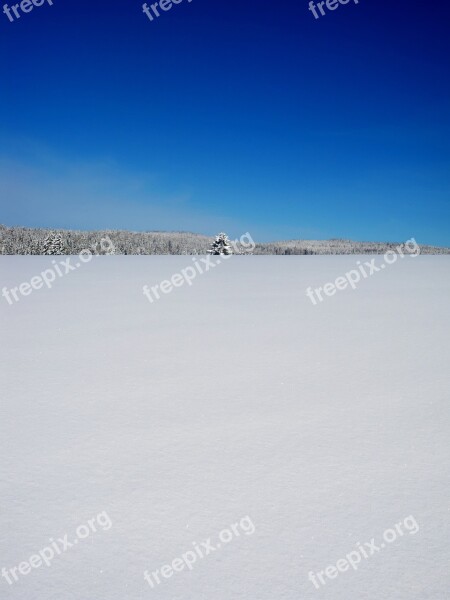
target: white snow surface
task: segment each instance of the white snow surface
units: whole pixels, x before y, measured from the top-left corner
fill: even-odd
[[[1,600],[349,600],[448,600],[450,596],[450,488],[449,333],[450,259],[446,257],[408,257],[314,306],[305,295],[305,288],[323,286],[370,257],[233,257],[151,304],[142,293],[142,285],[154,285],[193,264],[191,257],[99,257],[56,280],[52,288],[36,290],[11,306],[0,296],[1,360],[0,457],[0,568],[12,569],[67,533],[73,541],[77,527],[105,510],[113,525],[109,530],[100,529],[44,566],[22,575],[11,585],[0,577]],[[256,532],[242,535],[152,588],[143,578],[144,570],[156,571],[209,537],[216,545],[219,532],[249,515]],[[381,541],[383,532],[412,515],[420,527],[416,535],[408,532],[385,548],[316,589],[307,574],[323,571],[372,538]],[[0,257],[1,287],[15,287],[50,267],[55,257]]]

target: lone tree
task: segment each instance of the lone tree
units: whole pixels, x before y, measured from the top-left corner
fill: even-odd
[[[60,255],[64,254],[64,245],[62,237],[60,233],[51,232],[46,238],[43,244],[43,255]]]
[[[232,255],[233,253],[229,238],[225,233],[219,233],[216,237],[209,250],[208,249],[208,253],[212,255]]]

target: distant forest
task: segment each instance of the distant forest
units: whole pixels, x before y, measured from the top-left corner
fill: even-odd
[[[0,225],[0,255],[43,255],[44,242],[51,232],[60,233],[63,241],[63,253],[69,255],[77,255],[83,250],[98,247],[100,240],[108,237],[112,241],[117,255],[189,255],[206,254],[215,237],[185,232],[137,232],[112,230],[96,231],[54,230],[38,228],[8,227]],[[357,242],[341,239],[332,239],[324,241],[297,240],[262,243],[256,243],[252,255],[332,255],[355,254],[383,254],[388,250],[394,250],[401,242]],[[450,254],[450,248],[444,248],[419,244],[422,254]],[[243,249],[242,254],[248,254]]]

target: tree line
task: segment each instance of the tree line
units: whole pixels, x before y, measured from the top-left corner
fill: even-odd
[[[55,233],[61,241],[61,254],[76,255],[83,250],[91,248],[101,239],[108,237],[114,245],[114,253],[121,255],[194,255],[207,254],[215,238],[188,232],[136,232],[116,230],[88,231],[66,230],[54,230],[39,228],[11,227],[0,225],[0,255],[39,255],[46,254],[46,242]],[[295,240],[264,243],[257,243],[251,254],[258,255],[330,255],[353,254],[383,254],[389,250],[395,250],[399,242],[358,242],[341,239],[331,239],[322,241],[308,240]],[[420,245],[421,254],[450,254],[450,248],[442,248],[434,246]]]

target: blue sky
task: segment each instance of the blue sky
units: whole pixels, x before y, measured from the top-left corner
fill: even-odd
[[[414,237],[421,243],[450,245],[449,4],[439,0],[431,5],[403,0],[353,0],[316,20],[308,9],[308,0],[246,0],[185,0],[152,22],[142,13],[142,2],[131,0],[54,0],[12,22],[0,12],[0,124],[0,224],[91,229],[186,230],[209,234],[225,229],[233,238],[248,230],[256,240],[341,237],[360,240],[401,241]]]

